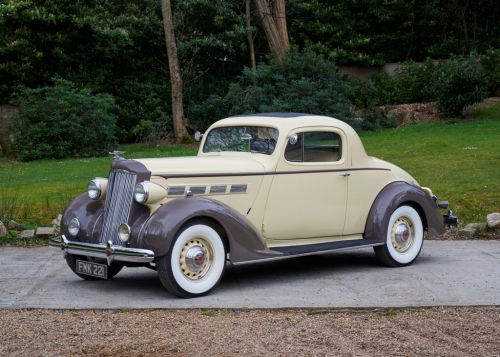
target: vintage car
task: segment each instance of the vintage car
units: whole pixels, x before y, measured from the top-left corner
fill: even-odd
[[[367,155],[357,134],[347,123],[329,117],[295,113],[267,113],[226,118],[213,124],[202,137],[198,156],[128,160],[119,156],[124,153],[116,152],[108,178],[95,178],[88,183],[88,191],[71,202],[63,214],[60,237],[54,239],[51,245],[61,250],[71,270],[82,279],[112,278],[124,267],[147,267],[157,270],[160,280],[169,292],[182,297],[195,297],[209,293],[222,278],[227,261],[234,264],[286,258],[361,247],[374,247],[376,256],[385,265],[399,267],[411,264],[420,253],[425,235],[434,236],[444,233],[444,224],[456,225],[458,220],[449,212],[443,216],[440,209],[448,209],[448,202],[438,202],[429,188],[422,187],[407,173],[394,165]]]

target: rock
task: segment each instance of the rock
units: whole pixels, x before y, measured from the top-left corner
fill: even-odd
[[[20,224],[19,224],[16,222],[12,220],[8,223],[8,229],[11,230],[16,230],[20,228]]]
[[[388,119],[395,117],[397,126],[400,127],[413,123],[417,123],[432,122],[439,114],[436,103],[432,102],[433,103],[419,103],[405,104],[393,106],[385,107],[380,107],[382,115]]]
[[[489,229],[495,231],[496,235],[499,230],[500,232],[500,213],[490,213],[492,214],[488,214],[486,219]]]
[[[60,233],[60,227],[62,216],[60,213],[57,218],[52,221],[53,227],[53,232],[54,236],[58,236]]]
[[[0,237],[4,237],[8,235],[8,232],[4,224],[0,220]]]
[[[38,227],[36,231],[36,236],[53,236],[54,234],[54,228],[52,227]]]
[[[35,230],[24,230],[19,233],[18,238],[22,239],[26,239],[26,240],[34,238],[35,234]]]
[[[476,228],[478,230],[486,230],[487,224],[485,223],[471,223],[466,226],[469,226],[473,228]]]
[[[475,237],[477,232],[477,228],[474,223],[470,224],[469,224],[462,228],[458,231],[458,236],[466,237],[469,238],[473,238]]]

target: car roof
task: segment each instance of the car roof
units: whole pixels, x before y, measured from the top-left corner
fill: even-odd
[[[287,132],[297,127],[312,126],[332,126],[340,128],[346,133],[354,131],[350,125],[340,120],[325,116],[301,113],[263,113],[235,116],[223,119],[215,123],[212,127],[229,126],[239,126],[248,125],[269,126],[276,127],[281,132]]]

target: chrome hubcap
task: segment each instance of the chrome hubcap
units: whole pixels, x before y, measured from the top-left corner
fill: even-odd
[[[400,217],[394,222],[391,233],[391,239],[393,247],[400,253],[404,253],[408,251],[413,245],[415,240],[415,228],[411,220],[405,217]]]
[[[194,246],[189,249],[186,253],[186,265],[191,271],[196,272],[200,271],[203,267],[205,260],[205,256],[204,252],[202,248],[198,246]]]
[[[210,242],[200,236],[199,238],[194,238],[186,242],[181,251],[179,260],[182,273],[189,280],[198,281],[206,276],[211,271],[213,264],[213,248]]]

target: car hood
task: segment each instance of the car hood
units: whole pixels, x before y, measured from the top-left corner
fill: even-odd
[[[152,175],[172,176],[183,175],[189,176],[194,175],[205,175],[224,176],[224,174],[255,174],[264,173],[264,166],[260,163],[251,159],[239,156],[237,157],[216,155],[212,156],[177,157],[170,158],[138,159],[134,160],[141,163],[150,171]]]

